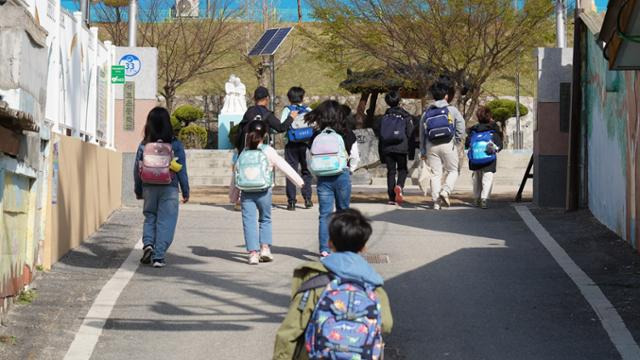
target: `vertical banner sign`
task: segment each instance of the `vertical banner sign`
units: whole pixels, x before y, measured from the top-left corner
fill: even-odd
[[[123,94],[124,102],[124,121],[123,123],[125,131],[134,131],[135,127],[135,83],[131,81],[127,81],[124,85]]]
[[[96,107],[97,111],[96,122],[96,128],[97,136],[99,140],[104,140],[106,136],[107,120],[107,101],[108,83],[106,66],[100,66],[99,68],[97,82],[97,102]]]
[[[59,179],[59,144],[61,144],[57,141],[53,143],[53,156],[52,163],[53,161],[52,178],[51,201],[53,205],[57,204],[58,187]]]

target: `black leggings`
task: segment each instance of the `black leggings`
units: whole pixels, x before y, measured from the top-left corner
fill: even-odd
[[[407,176],[408,169],[407,168],[407,154],[393,153],[389,153],[384,155],[384,159],[387,167],[387,182],[389,201],[395,201],[395,194],[394,189],[396,185],[401,186],[399,187],[404,188],[405,183]],[[397,174],[397,181],[396,178],[396,172]]]

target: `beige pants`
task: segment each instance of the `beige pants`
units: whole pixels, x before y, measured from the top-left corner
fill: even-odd
[[[450,194],[453,192],[456,181],[458,177],[459,162],[458,151],[452,140],[450,143],[434,145],[430,143],[427,148],[427,162],[431,172],[431,189],[432,197],[434,202],[438,200],[441,189]],[[443,186],[442,181],[443,171],[446,173]]]
[[[473,181],[473,190],[475,199],[488,199],[491,193],[492,188],[493,184],[494,172],[486,172],[481,170],[473,171],[472,177]]]

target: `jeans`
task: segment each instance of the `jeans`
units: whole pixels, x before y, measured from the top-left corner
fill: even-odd
[[[179,205],[179,201],[178,188],[171,185],[143,185],[143,200],[144,198],[143,213],[145,218],[143,229],[143,242],[144,246],[152,245],[154,249],[153,259],[164,259],[166,252],[173,240],[178,219]]]
[[[475,199],[489,199],[491,192],[493,183],[494,173],[481,170],[477,170],[472,173],[473,183],[473,190]]]
[[[389,200],[391,201],[395,201],[395,193],[394,189],[396,185],[401,186],[399,187],[404,188],[405,183],[407,176],[408,169],[407,168],[407,154],[395,153],[389,153],[384,155],[384,159],[387,167],[387,185]],[[397,174],[397,181],[396,178],[396,172]]]
[[[311,200],[311,192],[312,176],[307,165],[307,153],[308,147],[306,143],[289,142],[285,147],[285,158],[287,162],[293,169],[297,170],[300,164],[301,175],[304,181],[304,185],[301,190],[301,194],[305,200]],[[296,203],[296,187],[288,178],[286,181],[286,194],[289,203]]]
[[[260,245],[272,245],[272,221],[271,217],[272,199],[272,189],[266,191],[256,192],[241,192],[242,212],[243,232],[247,251],[256,251],[260,250]]]
[[[349,171],[345,170],[342,174],[334,176],[322,177],[318,177],[317,182],[317,191],[319,203],[319,248],[320,252],[324,251],[329,252],[329,224],[330,216],[333,211],[335,202],[336,210],[343,210],[348,209],[350,205],[351,189],[351,179]]]
[[[432,196],[434,203],[438,200],[441,188],[449,194],[453,192],[456,181],[458,177],[459,165],[458,149],[452,140],[451,142],[443,144],[428,144],[427,151],[427,163],[431,170],[431,186]],[[447,172],[444,186],[442,186],[442,182],[443,168]]]

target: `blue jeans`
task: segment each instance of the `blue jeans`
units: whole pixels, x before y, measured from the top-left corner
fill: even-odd
[[[143,213],[145,217],[143,231],[143,242],[144,246],[150,245],[154,247],[154,252],[153,259],[164,259],[165,253],[171,244],[174,236],[178,218],[179,202],[178,187],[170,185],[143,185],[143,200],[144,198]]]
[[[348,209],[350,205],[351,189],[351,179],[348,169],[341,174],[336,176],[322,177],[317,177],[317,190],[319,205],[319,248],[320,252],[330,252],[329,243],[329,224],[330,216],[334,210],[334,203],[337,210],[343,210]]]
[[[260,250],[260,245],[272,245],[272,221],[271,217],[272,197],[272,189],[260,192],[241,192],[243,232],[247,251],[256,251]]]

